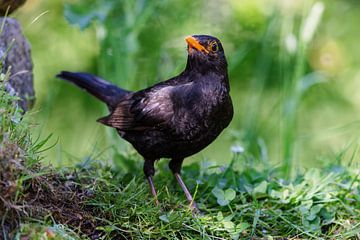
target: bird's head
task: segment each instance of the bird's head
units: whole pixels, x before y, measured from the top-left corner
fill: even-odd
[[[195,68],[202,72],[211,71],[211,70],[218,71],[227,71],[227,63],[223,48],[220,40],[215,37],[207,35],[193,35],[185,38],[188,45],[188,57],[187,68],[191,69]]]

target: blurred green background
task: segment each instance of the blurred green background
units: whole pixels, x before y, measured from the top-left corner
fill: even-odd
[[[58,144],[49,151],[47,159],[58,166],[68,166],[88,156],[100,153],[103,159],[112,159],[117,156],[133,154],[133,149],[117,137],[115,131],[99,124],[95,120],[107,114],[105,107],[95,99],[71,85],[53,78],[61,70],[92,72],[129,90],[137,90],[178,74],[184,68],[186,60],[186,44],[183,37],[193,34],[210,34],[218,37],[223,43],[229,64],[232,96],[235,108],[235,115],[230,127],[209,147],[190,159],[198,161],[205,158],[222,164],[230,161],[232,152],[244,150],[256,159],[275,164],[282,163],[286,171],[301,166],[318,166],[331,159],[339,159],[330,156],[342,155],[346,149],[357,145],[360,128],[360,47],[359,42],[360,4],[358,0],[335,1],[287,0],[220,0],[178,1],[162,0],[156,1],[144,0],[124,1],[102,0],[63,1],[29,0],[14,16],[19,19],[32,46],[37,101],[31,116],[38,125],[33,128],[34,134],[44,137],[53,133],[49,146],[58,140]]]

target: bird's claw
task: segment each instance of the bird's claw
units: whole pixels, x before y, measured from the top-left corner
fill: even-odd
[[[191,202],[190,204],[190,208],[192,212],[193,216],[200,215],[200,216],[204,214],[199,210],[200,209],[196,206],[198,205],[194,202]]]

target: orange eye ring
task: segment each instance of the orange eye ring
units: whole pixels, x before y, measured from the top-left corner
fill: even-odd
[[[218,50],[218,44],[216,42],[212,42],[211,44],[211,48],[210,46],[212,52],[217,52]]]

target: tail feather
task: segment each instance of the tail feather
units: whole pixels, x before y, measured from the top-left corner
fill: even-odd
[[[72,72],[63,71],[55,76],[68,81],[83,89],[100,100],[107,104],[109,108],[114,108],[117,104],[121,98],[123,98],[126,94],[130,93],[129,91],[122,89],[94,75],[88,73]]]

